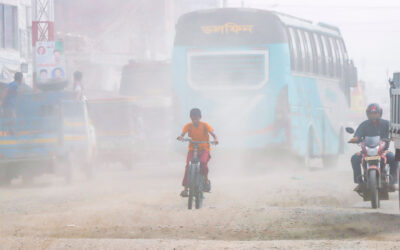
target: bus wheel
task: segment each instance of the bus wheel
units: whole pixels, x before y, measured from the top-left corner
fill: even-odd
[[[309,168],[311,167],[311,164],[310,164],[313,153],[313,133],[311,129],[308,133],[308,137],[307,141],[306,152],[303,158],[303,163],[304,167]]]
[[[322,161],[323,159],[323,167],[326,168],[332,168],[337,166],[340,154],[344,153],[344,138],[343,127],[340,131],[339,136],[338,149],[338,153],[337,155],[333,155],[323,156]]]
[[[326,168],[332,168],[337,166],[338,164],[339,155],[334,155],[330,156],[324,156],[322,159],[323,163],[323,167]]]

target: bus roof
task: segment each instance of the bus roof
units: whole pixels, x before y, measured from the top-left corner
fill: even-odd
[[[287,26],[291,26],[308,30],[316,31],[321,33],[325,33],[333,36],[337,36],[340,37],[341,35],[339,28],[325,23],[320,22],[318,23],[314,23],[311,21],[304,19],[285,14],[284,13],[274,12],[280,19],[286,27]]]
[[[179,18],[178,23],[191,16],[198,14],[216,13],[221,12],[219,13],[236,12],[243,12],[250,13],[248,12],[260,13],[264,13],[268,15],[273,15],[277,16],[282,23],[286,26],[290,26],[318,32],[328,34],[332,36],[341,37],[341,34],[339,28],[328,24],[319,22],[320,23],[315,23],[309,20],[304,19],[286,14],[274,11],[258,9],[250,8],[215,8],[213,9],[199,10],[187,13],[183,15]]]

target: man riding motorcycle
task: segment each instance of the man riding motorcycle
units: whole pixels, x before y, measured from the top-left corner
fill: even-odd
[[[377,103],[373,103],[367,106],[366,113],[368,119],[360,124],[355,133],[353,138],[348,143],[357,143],[363,140],[367,136],[380,136],[381,139],[386,142],[385,153],[387,159],[387,163],[390,167],[390,174],[391,176],[389,185],[389,189],[393,191],[397,188],[395,184],[397,183],[397,163],[394,154],[388,150],[390,142],[389,135],[389,121],[382,119],[382,109]],[[352,156],[351,161],[352,167],[353,169],[354,181],[357,185],[354,191],[361,191],[362,176],[361,169],[362,156],[362,152],[358,152]]]

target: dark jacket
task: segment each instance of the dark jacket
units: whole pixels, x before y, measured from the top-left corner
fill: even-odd
[[[386,141],[387,143],[386,149],[387,147],[388,149],[390,141],[389,136],[389,130],[390,122],[386,120],[380,119],[375,122],[375,124],[372,120],[367,120],[361,123],[357,129],[354,135],[354,136],[358,137],[360,141],[364,139],[367,136],[380,136],[382,140]]]

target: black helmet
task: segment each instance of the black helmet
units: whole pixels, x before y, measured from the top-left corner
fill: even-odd
[[[194,108],[190,111],[190,115],[191,119],[193,117],[200,117],[201,119],[202,114],[201,116],[201,112],[200,109],[196,108]]]
[[[14,80],[17,81],[21,81],[23,78],[23,74],[20,72],[16,72],[14,75]]]
[[[83,75],[82,72],[79,71],[75,71],[74,74],[74,79],[77,80],[81,80]]]
[[[369,104],[366,110],[366,114],[369,120],[370,118],[370,114],[373,113],[377,113],[379,114],[379,118],[383,117],[382,116],[383,111],[381,107],[376,103],[371,103],[373,104]]]

